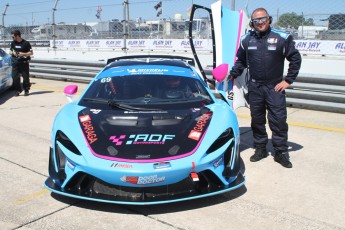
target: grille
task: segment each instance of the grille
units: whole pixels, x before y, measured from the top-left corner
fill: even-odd
[[[178,183],[161,186],[149,187],[134,187],[113,185],[96,178],[90,175],[80,172],[75,175],[65,188],[65,192],[71,193],[76,195],[108,200],[110,200],[140,202],[161,201],[196,196],[220,190],[226,188],[216,175],[211,170],[205,170],[205,171],[198,173],[199,177],[199,181],[195,182],[189,176]]]

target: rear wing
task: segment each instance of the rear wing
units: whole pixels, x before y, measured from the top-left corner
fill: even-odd
[[[194,67],[195,67],[195,62],[193,58],[186,57],[182,56],[162,55],[152,55],[148,54],[150,55],[134,55],[117,57],[108,59],[107,61],[107,65],[110,63],[122,60],[127,60],[140,59],[167,60],[180,60],[185,62]]]

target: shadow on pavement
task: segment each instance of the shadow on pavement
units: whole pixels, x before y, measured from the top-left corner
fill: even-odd
[[[0,94],[0,105],[4,104],[5,102],[13,97],[15,97],[16,92],[13,90],[9,90]]]
[[[55,91],[38,91],[34,92],[30,92],[29,96],[33,95],[37,95],[49,93],[53,93]]]
[[[249,149],[253,148],[253,139],[251,128],[252,127],[240,127],[240,134],[241,132],[240,141],[240,152],[242,152],[248,149]],[[294,154],[294,152],[295,152],[303,148],[303,146],[297,143],[296,143],[289,141],[288,142],[288,152]],[[267,150],[273,157],[274,155],[274,151],[271,139],[268,139]],[[251,154],[254,154],[254,149],[253,149],[253,153]]]

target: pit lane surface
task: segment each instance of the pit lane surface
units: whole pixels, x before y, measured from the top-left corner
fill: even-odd
[[[345,178],[345,115],[288,108],[290,158],[293,164],[293,169],[287,169],[274,162],[272,155],[256,164],[249,161],[249,157],[253,154],[249,110],[241,107],[237,112],[241,129],[241,155],[244,162],[244,169],[247,180],[246,185],[238,190],[212,197],[177,203],[149,206],[132,206],[109,204],[72,199],[52,194],[42,186],[48,174],[48,151],[50,144],[50,132],[55,114],[67,101],[62,93],[63,87],[70,83],[66,82],[32,78],[32,95],[15,97],[12,91],[0,95],[0,187],[0,229],[149,229],[345,229]],[[87,85],[78,83],[81,92]]]

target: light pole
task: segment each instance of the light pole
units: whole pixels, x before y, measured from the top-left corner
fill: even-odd
[[[128,4],[129,4],[128,0],[124,0],[123,6],[124,5],[123,13],[124,17],[123,24],[122,23],[123,27],[123,44],[124,42],[122,50],[126,52],[127,52],[127,49],[126,42],[129,31],[128,25],[129,21],[129,13]]]
[[[55,4],[52,10],[52,30],[53,44],[53,48],[55,51],[56,47],[55,42],[56,37],[55,32],[55,13],[57,5],[59,0],[56,0],[55,3]]]
[[[7,9],[9,6],[8,2],[6,5],[6,7],[3,13],[2,20],[2,29],[3,43],[4,48],[6,47],[5,42],[5,29],[4,18],[6,14]]]

